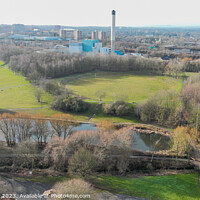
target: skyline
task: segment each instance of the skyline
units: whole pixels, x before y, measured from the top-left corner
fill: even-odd
[[[190,0],[190,5],[188,5],[187,1],[175,0],[162,1],[160,0],[142,0],[138,1],[134,0],[125,0],[122,2],[118,0],[103,0],[98,4],[99,1],[91,0],[84,0],[86,1],[78,0],[73,2],[64,0],[37,0],[33,1],[21,0],[2,0],[2,10],[0,14],[0,24],[14,24],[37,25],[50,25],[73,26],[111,26],[111,11],[116,9],[116,15],[117,21],[116,26],[129,27],[167,26],[200,26],[200,13],[197,11],[200,4],[197,0]]]

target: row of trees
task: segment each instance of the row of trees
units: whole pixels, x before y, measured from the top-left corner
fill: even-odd
[[[0,129],[4,135],[6,142],[8,146],[12,146],[19,142],[19,143],[25,141],[30,140],[31,136],[32,137],[39,143],[37,144],[42,144],[47,142],[47,138],[52,136],[55,135],[58,137],[62,137],[65,139],[70,133],[71,128],[78,125],[74,120],[72,116],[67,114],[55,114],[50,117],[52,118],[48,118],[42,114],[38,114],[33,116],[25,114],[19,114],[21,113],[13,114],[5,113],[0,115]]]
[[[48,78],[49,77],[53,78],[65,76],[72,74],[91,71],[95,70],[116,71],[131,71],[129,70],[137,71],[157,73],[162,74],[165,70],[166,62],[159,60],[127,56],[107,55],[109,54],[102,55],[98,54],[98,55],[89,54],[85,55],[74,55],[59,53],[54,53],[50,52],[46,53],[42,52],[41,53],[37,53],[30,49],[26,51],[22,49],[11,46],[12,47],[8,47],[0,48],[0,59],[9,64],[13,71],[19,72],[23,74],[33,80],[38,79],[42,77]]]

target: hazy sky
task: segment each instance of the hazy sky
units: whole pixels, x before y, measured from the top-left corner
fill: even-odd
[[[111,10],[115,9],[117,13],[117,26],[140,26],[163,25],[200,25],[200,0],[129,0],[0,0],[0,24],[12,24],[16,23],[44,25],[56,25],[54,24],[72,26],[110,26],[111,22]]]

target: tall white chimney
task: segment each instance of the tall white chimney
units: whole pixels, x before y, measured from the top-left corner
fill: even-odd
[[[111,53],[113,54],[115,50],[115,20],[116,16],[115,18],[116,12],[115,10],[112,10],[112,20],[111,35]]]

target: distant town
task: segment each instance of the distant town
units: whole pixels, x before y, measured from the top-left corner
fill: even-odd
[[[0,25],[0,44],[12,44],[18,46],[24,46],[37,47],[43,51],[61,52],[74,54],[92,52],[95,54],[100,53],[111,53],[111,45],[110,41],[111,33],[109,27],[70,27],[57,25],[53,26],[34,26],[36,25],[29,26],[21,24],[14,24],[12,25]],[[119,55],[129,55],[162,58],[164,60],[174,59],[176,57],[181,57],[186,56],[199,58],[200,50],[200,27],[141,27],[137,28],[125,27],[116,27],[115,32],[116,36],[115,53]]]

